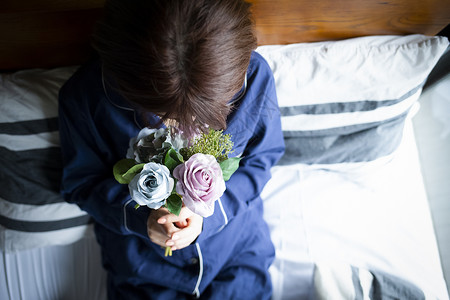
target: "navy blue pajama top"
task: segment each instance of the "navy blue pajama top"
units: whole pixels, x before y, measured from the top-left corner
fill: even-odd
[[[151,113],[144,115],[136,113],[130,105],[103,82],[100,62],[96,61],[80,68],[61,89],[59,98],[60,133],[64,167],[62,185],[62,193],[68,202],[75,203],[93,217],[98,241],[102,247],[103,263],[115,287],[123,285],[138,286],[148,284],[164,287],[188,294],[201,295],[225,269],[234,267],[244,270],[236,273],[242,276],[237,290],[254,289],[255,295],[271,293],[266,287],[271,283],[262,283],[257,280],[268,281],[267,270],[274,257],[274,252],[267,227],[262,218],[262,202],[259,194],[270,177],[270,169],[285,152],[273,76],[269,67],[262,57],[253,52],[247,73],[247,86],[237,96],[233,111],[228,117],[226,133],[231,134],[235,149],[231,156],[239,155],[243,157],[239,168],[226,184],[227,188],[220,200],[216,201],[214,215],[204,219],[203,230],[195,242],[186,248],[174,251],[173,256],[164,258],[164,249],[151,242],[147,234],[147,220],[150,210],[146,207],[134,208],[135,204],[130,198],[128,187],[117,183],[112,174],[112,167],[118,160],[125,158],[130,138],[136,136],[143,125],[142,118],[148,118],[150,124],[158,124],[159,118]],[[246,270],[260,274],[247,276]]]

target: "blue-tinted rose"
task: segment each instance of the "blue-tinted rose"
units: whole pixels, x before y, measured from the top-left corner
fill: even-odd
[[[166,200],[170,195],[174,186],[174,180],[170,175],[170,171],[166,166],[156,163],[152,162],[145,164],[143,170],[133,178],[129,184],[129,188],[132,199],[140,205],[145,205],[153,209],[157,209],[164,205]]]

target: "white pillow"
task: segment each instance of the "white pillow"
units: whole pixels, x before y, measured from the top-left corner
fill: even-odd
[[[304,163],[311,164],[322,164],[369,161],[391,154],[399,145],[403,129],[403,122],[408,111],[418,98],[428,75],[449,44],[447,38],[434,36],[411,35],[407,36],[372,36],[350,39],[341,41],[262,46],[256,49],[267,61],[273,71],[282,118],[282,125],[287,148],[280,164]]]

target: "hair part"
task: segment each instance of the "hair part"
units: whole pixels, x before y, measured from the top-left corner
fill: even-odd
[[[193,1],[173,0],[107,0],[103,20],[97,24],[93,36],[93,46],[99,54],[102,61],[105,74],[113,79],[119,92],[124,98],[144,111],[148,111],[161,115],[163,119],[174,119],[180,124],[181,130],[191,133],[208,127],[216,129],[225,129],[230,108],[227,104],[242,87],[252,51],[256,48],[256,40],[250,14],[250,5],[242,0],[197,0]]]

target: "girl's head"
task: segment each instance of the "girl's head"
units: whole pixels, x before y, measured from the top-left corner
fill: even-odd
[[[242,88],[251,53],[256,47],[256,41],[250,17],[249,4],[241,0],[110,0],[106,2],[104,19],[98,23],[93,36],[93,45],[101,57],[104,72],[114,80],[116,87],[123,97],[146,111],[150,111],[167,118],[175,119],[183,130],[191,133],[196,130],[205,128],[205,124],[215,129],[226,129],[226,118],[231,108],[227,104],[238,91]]]

